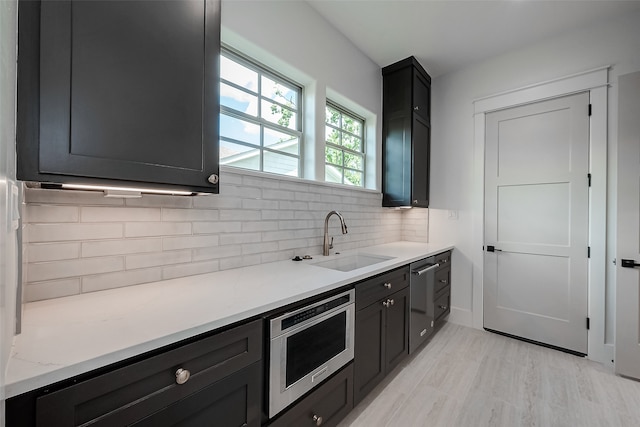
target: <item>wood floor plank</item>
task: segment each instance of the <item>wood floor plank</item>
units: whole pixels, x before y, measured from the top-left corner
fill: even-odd
[[[640,427],[640,382],[614,375],[608,367],[576,356],[495,334],[446,323],[434,337],[400,365],[340,423],[339,427],[417,426],[444,427],[528,427],[535,426]]]

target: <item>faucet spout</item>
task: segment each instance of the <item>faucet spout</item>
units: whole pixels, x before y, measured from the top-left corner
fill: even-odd
[[[328,222],[330,217],[335,214],[339,219],[340,221],[342,234],[347,234],[348,232],[346,224],[343,217],[338,211],[332,211],[328,213],[325,219],[324,226],[323,254],[325,256],[329,256],[329,250],[333,248],[333,237],[329,241],[328,228]]]

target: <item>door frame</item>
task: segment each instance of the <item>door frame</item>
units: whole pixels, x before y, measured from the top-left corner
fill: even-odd
[[[605,344],[606,265],[607,189],[607,121],[608,109],[607,98],[609,65],[595,69],[503,92],[474,100],[474,138],[473,239],[475,246],[472,256],[473,279],[472,292],[473,328],[483,329],[484,222],[485,200],[484,180],[485,176],[485,115],[490,112],[503,109],[581,92],[589,92],[592,109],[589,133],[590,142],[589,151],[589,171],[593,177],[589,197],[589,226],[588,237],[591,250],[591,255],[588,265],[588,315],[591,321],[588,333],[588,358],[603,363],[611,363],[614,348]]]

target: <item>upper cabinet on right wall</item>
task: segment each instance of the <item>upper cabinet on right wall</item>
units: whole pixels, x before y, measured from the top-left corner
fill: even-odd
[[[412,56],[401,61],[383,68],[383,140],[382,175],[383,207],[429,207],[430,123],[430,92],[431,78],[415,58]]]

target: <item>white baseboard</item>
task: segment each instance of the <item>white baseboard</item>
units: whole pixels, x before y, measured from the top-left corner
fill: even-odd
[[[606,366],[612,368],[610,369],[614,369],[615,351],[615,346],[612,344],[604,344],[604,346],[605,360],[601,362]]]
[[[456,324],[473,328],[473,312],[469,310],[466,310],[455,307],[451,307],[451,311],[449,315],[447,320],[448,322]]]

